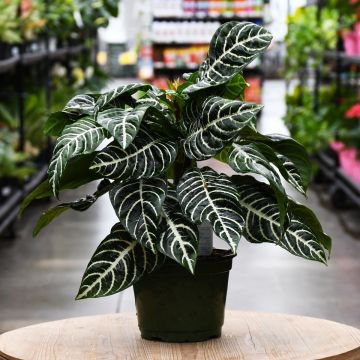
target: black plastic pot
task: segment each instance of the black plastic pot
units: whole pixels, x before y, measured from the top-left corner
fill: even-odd
[[[198,258],[195,275],[192,275],[173,260],[167,260],[161,268],[153,273],[144,277],[134,285],[134,291],[139,327],[142,338],[170,342],[189,342],[202,341],[221,336],[221,329],[223,324],[229,273],[232,266],[233,255],[228,251],[222,250],[215,250],[211,256]]]

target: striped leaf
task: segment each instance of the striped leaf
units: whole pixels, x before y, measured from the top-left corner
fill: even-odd
[[[311,260],[327,263],[327,257],[322,238],[325,236],[319,228],[315,228],[312,221],[306,221],[305,216],[301,217],[291,211],[292,206],[289,206],[288,217],[288,224],[282,237],[281,235],[280,220],[280,214],[276,199],[272,194],[270,187],[266,184],[257,182],[255,179],[245,176],[236,176],[232,178],[233,182],[238,184],[238,189],[240,197],[240,202],[242,210],[245,215],[246,223],[244,231],[244,235],[247,240],[255,243],[268,242],[277,244],[293,254]]]
[[[185,140],[183,145],[186,156],[192,159],[199,160],[205,160],[215,155],[234,139],[238,136],[240,130],[246,126],[255,126],[256,122],[256,114],[261,110],[262,106],[250,103],[245,103],[241,101],[229,100],[219,97],[208,97],[204,103],[203,103],[199,112],[195,112],[196,110],[193,104],[189,112],[191,112],[191,119],[199,119],[190,129],[188,137]]]
[[[177,189],[177,194],[183,213],[193,222],[199,224],[205,222],[209,222],[212,226],[214,231],[218,236],[229,244],[234,254],[240,240],[244,223],[244,219],[240,211],[239,195],[236,188],[225,174],[218,174],[212,169],[206,167],[201,169],[193,168],[187,171],[180,180]]]
[[[98,186],[97,191],[93,194],[72,202],[62,203],[56,206],[45,211],[38,220],[34,228],[33,232],[33,236],[37,236],[41,231],[44,228],[48,225],[55,219],[67,210],[71,209],[82,212],[90,208],[98,199],[100,197],[109,191],[113,185],[108,181],[110,180],[105,179],[100,182]]]
[[[208,57],[201,66],[199,70],[199,75],[198,82],[186,88],[183,92],[189,94],[199,90],[223,84],[233,77],[236,74],[240,73],[244,68],[248,64],[268,47],[272,40],[272,36],[267,30],[262,27],[250,22],[238,22],[232,21],[224,24],[214,34],[210,44]]]
[[[72,115],[60,111],[50,114],[46,121],[44,125],[44,134],[51,136],[60,136],[64,128],[77,120],[77,116]]]
[[[139,107],[127,109],[113,108],[100,112],[97,117],[97,122],[109,132],[123,149],[125,149],[131,144],[137,133],[139,129],[142,120],[147,110],[147,107],[141,106]]]
[[[80,116],[83,115],[89,115],[93,114],[95,105],[95,100],[93,96],[92,96],[84,94],[80,95],[77,95],[70,100],[65,106],[62,111],[63,112],[68,114]]]
[[[311,162],[307,153],[304,147],[293,139],[282,135],[262,135],[255,130],[250,128],[246,128],[241,131],[239,139],[256,143],[258,147],[261,147],[263,155],[276,166],[283,177],[301,193],[305,194],[311,178],[312,168]]]
[[[157,98],[152,98],[146,97],[138,100],[137,102],[138,106],[149,108],[148,109],[144,118],[144,122],[147,128],[151,129],[151,131],[156,133],[167,138],[177,140],[179,137],[179,132],[176,126],[176,118],[174,113],[165,105]],[[148,90],[147,94],[152,94],[152,92]]]
[[[105,93],[100,96],[96,102],[96,108],[95,113],[97,113],[103,109],[107,105],[121,97],[125,95],[131,95],[139,91],[146,91],[152,88],[152,86],[148,84],[138,83],[132,83],[134,84],[129,84],[117,87],[109,92]]]
[[[59,185],[59,191],[69,189],[74,189],[79,187],[83,185],[99,179],[99,177],[91,171],[90,172],[89,168],[96,154],[92,153],[90,154],[77,156],[70,160],[65,170]],[[40,184],[30,193],[25,198],[20,206],[19,217],[23,212],[34,200],[47,198],[52,196],[52,190],[50,185],[48,179],[47,179]]]
[[[116,186],[110,191],[110,199],[114,209],[121,223],[134,239],[155,253],[159,235],[158,231],[159,219],[163,203],[165,199],[167,189],[167,185],[165,179],[153,178],[152,179],[127,181]]]
[[[57,140],[49,166],[48,175],[49,173],[49,182],[52,188],[53,194],[57,196],[59,183],[69,160],[75,156],[78,155],[90,153],[96,149],[106,137],[106,130],[101,127],[90,118],[86,117],[79,120],[75,123],[68,126],[64,129],[63,133]]]
[[[161,230],[160,241],[158,248],[162,253],[178,262],[180,264],[194,274],[197,256],[199,239],[198,229],[197,226],[187,219],[183,214],[177,199],[176,191],[172,189],[168,191],[163,207],[161,224],[160,225]]]
[[[280,135],[269,135],[271,142],[267,144],[275,151],[282,166],[279,166],[279,170],[283,177],[301,193],[305,194],[311,179],[312,169],[312,165],[309,157],[304,147],[291,138]]]
[[[287,204],[287,198],[285,190],[281,183],[281,179],[274,167],[270,163],[268,158],[263,153],[264,148],[260,146],[264,144],[248,143],[250,142],[244,143],[234,143],[232,146],[231,151],[228,157],[228,163],[232,169],[238,173],[245,174],[254,173],[262,176],[268,180],[276,195],[280,212],[281,227],[283,227],[285,220],[285,216]],[[267,152],[271,152],[271,148],[269,148]],[[275,153],[274,156],[276,158]]]
[[[76,299],[94,298],[111,295],[119,292],[129,287],[139,280],[145,272],[150,272],[158,261],[158,255],[154,254],[149,251],[130,236],[120,223],[116,223],[111,230],[110,234],[101,242],[92,257],[84,273]]]
[[[164,139],[156,135],[154,135],[144,128],[141,129],[133,142],[124,151],[115,141],[108,146],[96,156],[90,169],[100,174],[105,177],[113,179],[131,179],[149,178],[163,173],[174,161],[177,154],[177,143]]]

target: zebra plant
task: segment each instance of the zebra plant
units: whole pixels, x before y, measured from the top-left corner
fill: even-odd
[[[289,198],[283,186],[281,177],[304,195],[310,180],[310,162],[304,148],[291,138],[275,135],[261,135],[256,128],[257,116],[262,106],[242,100],[246,84],[242,74],[244,68],[270,45],[272,37],[267,30],[250,22],[229,22],[218,28],[211,41],[208,56],[197,72],[183,75],[183,79],[170,84],[168,90],[160,90],[148,84],[136,83],[122,86],[101,95],[79,95],[70,100],[63,110],[50,116],[45,130],[48,135],[58,136],[49,168],[48,179],[29,195],[23,203],[22,210],[34,199],[55,195],[66,189],[73,189],[90,182],[98,181],[97,192],[74,202],[62,203],[44,213],[33,230],[35,235],[56,217],[68,209],[86,211],[101,196],[107,193],[119,221],[100,244],[90,261],[83,277],[77,299],[110,295],[125,289],[161,265],[165,258],[169,258],[177,262],[191,273],[195,273],[199,244],[198,224],[209,223],[218,237],[227,243],[232,252],[236,253],[241,236],[253,243],[271,242],[300,257],[326,263],[330,252],[331,243],[312,211]],[[198,167],[196,162],[213,157],[227,163],[236,174],[230,177],[219,173],[209,167]]]

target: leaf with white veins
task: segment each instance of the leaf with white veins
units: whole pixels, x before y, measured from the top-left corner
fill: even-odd
[[[131,95],[139,91],[144,91],[148,90],[152,88],[152,86],[148,84],[138,83],[132,83],[134,84],[129,84],[120,86],[108,92],[101,95],[96,102],[96,106],[95,113],[97,113],[103,109],[104,107],[123,95]]]
[[[167,184],[165,180],[160,178],[150,178],[152,179],[131,180],[120,184],[112,189],[109,194],[112,205],[121,223],[131,235],[132,237],[155,253],[159,235],[158,231],[159,219],[163,203],[165,199],[167,188]]]
[[[141,122],[147,110],[147,107],[136,107],[133,109],[124,109],[114,108],[108,109],[99,113],[97,117],[97,122],[103,127],[109,131],[109,132],[123,149],[126,149],[132,142],[138,132]]]
[[[138,134],[132,143],[126,149],[122,149],[116,142],[110,144],[96,156],[90,169],[100,174],[105,177],[113,179],[129,179],[150,178],[164,172],[172,164],[176,157],[177,153],[177,143],[153,134],[145,128],[140,128]]]
[[[236,74],[240,73],[246,65],[252,61],[270,45],[273,36],[265,28],[250,22],[241,22],[231,21],[220,26],[213,36],[210,44],[208,57],[200,67],[199,71],[198,82],[186,88],[183,92],[190,94],[200,90],[225,83]]]
[[[246,225],[244,229],[244,237],[249,241],[255,243],[268,242],[277,244],[293,254],[311,260],[319,261],[326,264],[327,257],[323,243],[324,234],[309,221],[303,217],[300,217],[288,210],[288,223],[282,236],[281,237],[280,219],[280,215],[276,200],[269,186],[259,182],[249,176],[233,176],[232,179],[237,186],[240,197],[240,204],[246,220]],[[289,206],[290,210],[293,207]]]
[[[182,211],[177,199],[176,191],[172,189],[169,189],[163,207],[163,213],[162,220],[160,224],[161,233],[158,248],[162,253],[178,262],[180,264],[194,274],[198,249],[199,236],[197,226],[191,222],[188,218],[183,215]]]
[[[285,221],[285,217],[287,206],[287,196],[284,188],[282,185],[280,177],[275,169],[271,164],[266,156],[262,152],[262,144],[250,143],[243,143],[239,142],[232,145],[231,151],[228,157],[228,163],[232,169],[238,173],[245,174],[252,173],[260,175],[268,180],[276,195],[280,212],[281,227],[283,227]],[[271,151],[271,147],[267,150]],[[274,156],[276,158],[275,153]]]
[[[241,129],[246,126],[250,126],[254,127],[256,122],[256,116],[262,107],[256,104],[239,101],[225,99],[220,97],[213,96],[206,99],[200,108],[190,103],[188,112],[190,121],[197,118],[199,120],[190,128],[188,137],[185,140],[183,145],[186,156],[192,159],[199,160],[205,160],[215,155],[220,151],[235,138],[237,137]],[[197,114],[196,109],[200,109]]]
[[[217,173],[208,167],[200,168],[195,168],[189,169],[181,178],[177,187],[177,194],[183,213],[193,222],[199,224],[206,222],[212,224],[213,230],[218,236],[229,244],[233,252],[235,253],[243,231],[244,219],[240,209],[239,196],[235,186],[226,175]]]
[[[158,261],[159,254],[154,254],[148,250],[131,237],[121,224],[117,223],[111,230],[110,234],[101,242],[92,257],[84,273],[76,299],[94,298],[111,295],[119,292],[134,284],[146,272],[150,272]]]
[[[95,105],[95,100],[93,96],[83,94],[81,95],[77,95],[70,100],[65,106],[62,111],[64,113],[80,116],[83,115],[89,115],[93,114]]]
[[[101,127],[90,118],[86,117],[81,119],[65,128],[61,136],[57,140],[49,166],[48,175],[49,173],[49,182],[52,188],[53,194],[57,196],[60,181],[69,160],[77,155],[86,154],[93,152],[99,146],[106,136],[106,130]]]

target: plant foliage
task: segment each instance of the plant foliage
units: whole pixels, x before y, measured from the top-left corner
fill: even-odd
[[[100,195],[109,192],[110,200],[119,221],[95,252],[86,269],[77,298],[97,297],[113,294],[131,285],[145,273],[151,271],[168,256],[194,274],[198,255],[199,235],[197,225],[208,222],[215,232],[235,253],[242,236],[251,242],[270,242],[280,246],[297,256],[326,263],[331,244],[313,213],[307,208],[292,201],[286,194],[281,182],[281,176],[303,194],[306,190],[310,177],[310,162],[302,146],[290,138],[261,135],[255,127],[260,105],[243,102],[244,83],[241,73],[244,67],[267,48],[271,41],[271,34],[260,26],[247,22],[229,22],[219,28],[212,39],[208,57],[197,72],[185,75],[183,84],[173,83],[170,90],[160,90],[146,84],[133,84],[120,87],[100,96],[84,95],[73,97],[62,112],[51,118],[51,129],[59,135],[49,170],[49,180],[28,196],[22,209],[33,199],[42,197],[50,191],[55,195],[67,188],[74,188],[95,179],[102,179],[96,193],[74,202],[61,204],[42,217],[36,229],[36,234],[59,214],[68,209],[83,211],[92,205]],[[240,175],[229,177],[208,167],[198,168],[195,161],[221,156]],[[261,175],[269,184],[256,180],[249,174]],[[76,175],[69,167],[86,169]]]

